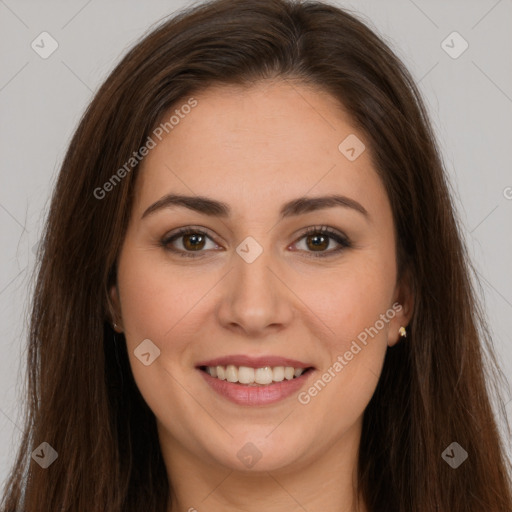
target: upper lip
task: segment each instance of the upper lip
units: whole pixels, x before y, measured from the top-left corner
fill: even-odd
[[[225,366],[229,365],[250,367],[255,368],[262,368],[266,366],[274,367],[281,366],[287,366],[297,368],[309,368],[313,366],[294,359],[277,356],[262,356],[254,357],[246,355],[230,355],[200,362],[196,367],[207,366]]]

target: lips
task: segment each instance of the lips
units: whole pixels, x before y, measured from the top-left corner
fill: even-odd
[[[202,377],[212,390],[223,397],[238,405],[260,406],[269,405],[281,401],[299,391],[311,378],[315,370],[313,366],[298,360],[276,356],[265,356],[253,357],[245,355],[234,355],[201,361],[196,367]]]

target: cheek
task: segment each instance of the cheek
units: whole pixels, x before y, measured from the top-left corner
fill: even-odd
[[[195,332],[190,324],[191,315],[187,315],[208,289],[207,283],[190,288],[190,283],[182,276],[176,276],[176,271],[161,261],[157,264],[154,257],[148,257],[147,250],[130,249],[120,257],[118,272],[122,305],[123,325],[131,369],[138,388],[150,408],[159,419],[164,418],[170,422],[169,413],[183,401],[183,389],[180,384],[181,378],[179,365],[190,344],[190,333]],[[137,356],[143,353],[141,346],[149,347],[151,364],[145,365]],[[155,351],[152,344],[157,347],[159,352]]]
[[[316,315],[318,322],[324,323],[327,328],[321,330],[329,333],[329,338],[336,341],[329,342],[337,352],[348,350],[349,343],[378,322],[377,327],[380,333],[374,337],[385,339],[388,324],[379,320],[381,315],[386,313],[389,309],[394,287],[394,273],[381,261],[368,259],[356,262],[354,257],[354,264],[347,265],[315,279],[315,285],[311,287],[309,282],[303,281],[304,288],[297,292],[307,298],[307,304]],[[301,288],[299,281],[296,287]]]
[[[166,264],[164,258],[156,252],[148,256],[147,250],[127,249],[125,257],[120,259],[119,268],[119,280],[122,284],[121,292],[124,328],[127,339],[131,344],[146,338],[157,340],[163,346],[165,340],[174,339],[172,334],[187,327],[187,316],[201,299],[213,285],[206,276],[201,277],[197,276],[188,278],[184,272]],[[179,337],[174,336],[175,341],[179,342]]]
[[[394,287],[394,272],[383,258],[369,258],[363,261],[355,259],[342,268],[320,280],[315,282],[314,293],[308,292],[308,306],[315,312],[317,325],[324,335],[318,337],[319,352],[327,355],[317,378],[301,397],[301,403],[311,408],[315,416],[324,418],[325,424],[332,426],[334,436],[340,422],[348,428],[363,412],[375,390],[381,370],[387,348],[387,339],[388,323],[394,316],[394,310],[390,309],[390,301]]]

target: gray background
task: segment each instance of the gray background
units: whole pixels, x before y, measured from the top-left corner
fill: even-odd
[[[20,419],[26,349],[27,301],[32,288],[33,250],[38,241],[53,185],[70,138],[84,109],[101,83],[127,49],[161,18],[190,3],[182,1],[37,1],[0,0],[0,241],[0,331],[0,484],[5,480],[20,436]],[[387,41],[412,72],[427,102],[449,175],[468,246],[482,283],[482,292],[499,359],[507,376],[512,376],[512,272],[511,268],[512,230],[512,47],[512,0],[434,1],[418,0],[330,2],[354,9]],[[30,46],[42,31],[48,31],[60,46],[49,58],[43,60]],[[454,60],[440,45],[455,30],[469,43],[468,49]],[[505,392],[508,415],[512,422],[512,393],[510,387]],[[446,43],[455,51],[461,48],[461,41],[450,37]]]

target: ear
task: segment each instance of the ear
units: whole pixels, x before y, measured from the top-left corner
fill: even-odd
[[[112,325],[116,324],[117,327],[113,329],[119,333],[123,332],[123,326],[122,321],[121,308],[119,296],[117,285],[113,284],[109,289],[108,298],[108,304],[110,317]]]
[[[392,304],[392,308],[395,312],[395,316],[389,321],[388,340],[388,346],[393,346],[403,338],[401,336],[399,332],[400,327],[407,327],[411,320],[414,308],[414,289],[412,275],[408,267],[404,272],[401,279],[397,284],[395,289],[394,298]]]

